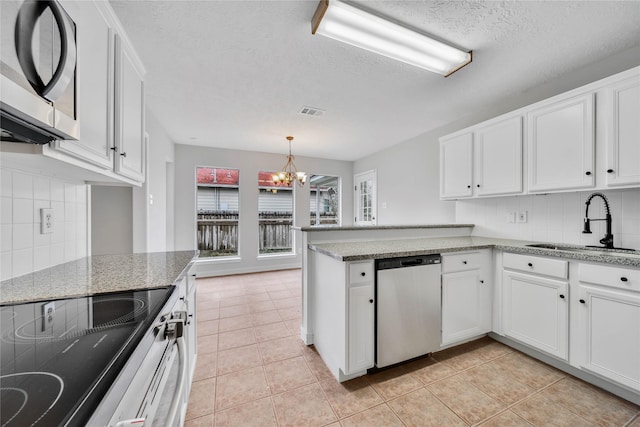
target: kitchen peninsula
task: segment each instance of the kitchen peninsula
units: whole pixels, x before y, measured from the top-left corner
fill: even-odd
[[[364,374],[376,365],[375,330],[378,301],[377,260],[442,254],[442,273],[437,284],[442,288],[442,329],[438,351],[488,334],[495,339],[636,403],[640,402],[640,374],[637,370],[637,362],[640,358],[640,344],[631,344],[640,331],[640,253],[567,245],[471,236],[472,225],[461,226],[387,227],[372,230],[334,229],[319,230],[301,229],[306,234],[303,261],[303,320],[301,334],[306,343],[314,345],[335,377],[341,382]],[[612,324],[617,325],[615,337],[610,334]]]

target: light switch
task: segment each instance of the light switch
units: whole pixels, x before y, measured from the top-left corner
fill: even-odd
[[[41,224],[41,234],[53,233],[53,220],[54,222],[53,213],[53,209],[49,208],[40,208]]]
[[[508,212],[506,218],[506,222],[509,223],[515,223],[516,221],[516,212]]]

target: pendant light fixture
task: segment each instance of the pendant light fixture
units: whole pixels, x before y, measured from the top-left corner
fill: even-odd
[[[300,186],[304,186],[307,177],[304,172],[299,172],[296,167],[293,161],[294,157],[291,153],[291,141],[295,138],[292,136],[287,136],[286,138],[289,143],[289,153],[287,157],[287,162],[281,171],[271,176],[275,185],[285,185],[290,186],[293,181],[297,181]]]
[[[394,23],[337,0],[321,0],[312,19],[312,34],[318,34],[436,73],[448,76],[468,64],[472,61],[472,52],[466,52]]]

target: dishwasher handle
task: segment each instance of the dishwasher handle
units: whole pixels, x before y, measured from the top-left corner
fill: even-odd
[[[401,261],[401,263],[400,263],[402,267],[410,267],[415,266],[424,265],[423,259],[419,259],[414,259],[405,261]]]

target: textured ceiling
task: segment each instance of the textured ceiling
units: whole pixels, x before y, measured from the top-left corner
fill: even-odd
[[[318,1],[110,1],[147,69],[146,89],[148,106],[176,143],[266,152],[286,153],[286,135],[294,135],[293,152],[298,155],[345,160],[355,160],[447,124],[496,103],[612,55],[640,45],[640,1],[519,1],[497,2],[465,1],[377,1],[357,2],[368,9],[474,52],[473,63],[447,78],[310,33],[310,22]],[[309,117],[298,114],[303,105],[327,110],[322,117]]]

